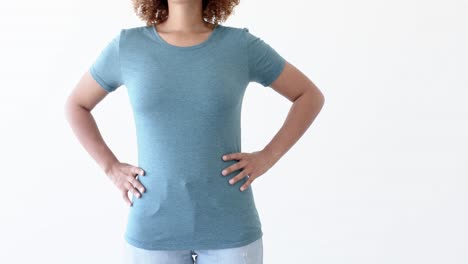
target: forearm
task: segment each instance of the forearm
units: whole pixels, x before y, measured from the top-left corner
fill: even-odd
[[[324,96],[319,92],[318,94],[311,91],[309,91],[300,96],[294,101],[282,126],[269,143],[262,149],[268,154],[275,164],[299,139],[305,132],[313,122],[320,111],[324,103]]]
[[[119,161],[106,144],[101,135],[97,125],[93,116],[89,110],[75,104],[67,103],[66,108],[66,117],[74,133],[81,144],[107,175],[111,165],[112,164]]]

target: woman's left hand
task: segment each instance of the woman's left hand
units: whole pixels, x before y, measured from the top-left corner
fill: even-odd
[[[226,168],[222,171],[222,175],[225,176],[232,172],[237,170],[242,169],[237,175],[230,179],[229,183],[233,185],[240,180],[248,176],[248,180],[240,187],[240,190],[243,191],[248,188],[255,179],[263,174],[267,171],[273,166],[275,162],[269,153],[264,150],[260,151],[256,151],[251,153],[236,152],[238,153],[231,153],[223,155],[222,158],[224,161],[233,160],[237,160],[239,161]]]

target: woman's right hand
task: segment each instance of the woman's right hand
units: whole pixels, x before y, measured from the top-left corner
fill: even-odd
[[[141,198],[142,193],[145,192],[145,188],[137,178],[138,175],[143,176],[144,174],[144,170],[138,167],[126,163],[118,162],[114,162],[110,167],[107,173],[112,182],[115,184],[120,191],[124,200],[130,206],[132,206],[132,203],[128,196],[128,191],[131,191],[136,197]]]

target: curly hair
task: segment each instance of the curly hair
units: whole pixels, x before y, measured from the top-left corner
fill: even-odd
[[[165,21],[168,17],[169,13],[168,4],[167,0],[132,0],[134,10],[139,18],[146,22],[147,26]],[[234,7],[239,4],[240,0],[202,0],[203,19],[208,22],[216,25],[221,22],[224,22],[233,12]]]

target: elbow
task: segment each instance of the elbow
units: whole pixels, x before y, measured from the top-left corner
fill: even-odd
[[[319,90],[318,100],[317,98],[318,102],[319,106],[320,104],[320,108],[322,108],[323,107],[325,102],[325,98],[324,94],[320,91]]]
[[[68,97],[65,101],[63,105],[63,109],[62,110],[64,115],[65,121],[66,119],[69,123],[71,118],[74,106],[74,104],[69,95]]]
[[[320,110],[324,105],[325,101],[325,97],[323,93],[318,89],[312,89],[310,93],[311,94],[310,98],[311,97],[310,101],[311,101],[312,108]]]
[[[87,110],[80,106],[80,105],[76,100],[75,101],[71,95],[70,95],[65,101],[63,105],[63,109],[62,109],[64,116],[65,119],[70,123],[77,112],[78,111],[83,110]]]

